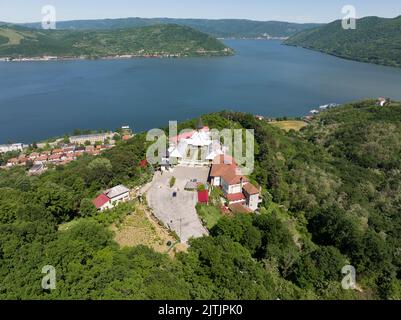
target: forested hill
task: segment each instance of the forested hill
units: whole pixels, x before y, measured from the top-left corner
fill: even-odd
[[[356,30],[343,30],[341,21],[337,21],[314,29],[303,31],[289,38],[285,43],[289,45],[299,46],[315,50],[353,60],[390,66],[401,67],[401,15],[399,17],[392,19],[373,17],[368,17],[357,20],[356,25]]]
[[[209,34],[215,37],[232,38],[250,38],[263,37],[267,35],[274,37],[287,37],[306,29],[318,26],[320,24],[304,24],[273,21],[257,21],[238,19],[222,19],[218,20],[202,19],[181,19],[159,18],[123,18],[121,19],[107,19],[89,20],[61,21],[57,23],[57,28],[62,29],[81,30],[90,29],[94,30],[98,29],[116,29],[148,26],[158,24],[177,24],[191,27],[195,29]],[[23,24],[28,27],[41,28],[41,23]]]
[[[222,112],[202,116],[202,122],[212,128],[247,128],[255,130],[256,149],[255,170],[249,179],[263,187],[263,201],[259,214],[242,214],[223,216],[214,204],[221,203],[218,197],[202,210],[219,215],[208,236],[191,241],[190,248],[172,258],[144,246],[120,248],[114,239],[116,230],[111,224],[120,224],[136,205],[122,205],[110,212],[97,213],[90,200],[106,188],[122,183],[133,188],[152,179],[152,169],[139,165],[146,155],[147,145],[145,134],[140,134],[128,141],[120,141],[116,147],[97,157],[87,155],[65,166],[49,170],[40,177],[27,176],[25,167],[0,171],[0,299],[270,299],[401,299],[401,103],[394,103],[379,108],[375,101],[363,101],[322,112],[304,130],[286,132],[250,114],[235,112]],[[50,292],[41,290],[42,266],[51,264],[57,271],[57,289]],[[357,290],[344,290],[341,285],[343,267],[350,264],[356,268]],[[181,124],[180,128],[196,127],[199,121],[195,119]]]
[[[0,57],[29,57],[48,56],[77,57],[82,56],[91,58],[121,55],[137,55],[141,56],[150,55],[204,56],[219,56],[232,54],[232,50],[228,48],[220,41],[206,34],[185,26],[173,25],[158,25],[140,28],[132,28],[96,31],[41,30],[3,24],[0,28]]]

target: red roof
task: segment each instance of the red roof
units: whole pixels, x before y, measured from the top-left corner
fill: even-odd
[[[35,159],[38,161],[47,161],[48,160],[48,156],[47,155],[43,155]]]
[[[236,162],[234,158],[226,154],[222,154],[224,155],[219,155],[214,158],[213,160],[213,164],[215,165],[222,164],[229,165],[233,164],[236,165]]]
[[[176,136],[174,136],[170,138],[170,142],[177,143],[181,140],[184,139],[188,139],[192,137],[196,132],[195,130],[191,130],[193,131],[188,131],[183,133]],[[199,131],[208,132],[210,131],[210,128],[206,126],[205,126]]]
[[[222,155],[215,158],[213,162],[210,174],[211,177],[220,177],[224,179],[224,181],[231,185],[238,184],[242,181],[244,182],[248,182],[248,179],[242,175],[241,170],[237,166],[233,158],[226,155]]]
[[[243,190],[248,194],[250,195],[259,194],[259,189],[251,183],[248,183],[243,186]]]
[[[250,213],[253,211],[243,205],[239,203],[236,204],[233,204],[229,206],[230,210],[235,213]]]
[[[54,154],[50,155],[48,159],[51,160],[56,160],[61,159],[62,156],[59,154]]]
[[[91,202],[95,205],[95,206],[98,210],[99,209],[110,200],[106,195],[102,194],[100,195],[95,199]]]
[[[227,194],[227,196],[226,196],[229,201],[239,201],[244,200],[246,199],[244,194],[242,193],[238,193],[234,194]]]
[[[172,142],[176,142],[177,144],[180,140],[184,139],[188,139],[192,137],[195,133],[195,131],[190,131],[192,132],[185,132],[177,136],[171,137],[170,140]]]
[[[222,214],[227,215],[228,215],[232,212],[229,210],[230,209],[224,206],[221,206],[220,210]]]
[[[198,191],[198,202],[201,203],[208,203],[209,197],[208,190],[204,190],[202,191]]]

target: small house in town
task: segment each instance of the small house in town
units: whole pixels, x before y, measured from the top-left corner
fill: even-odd
[[[98,210],[101,211],[114,208],[117,205],[122,202],[126,202],[130,200],[130,190],[126,187],[123,185],[119,185],[117,186],[107,190],[103,193],[93,200],[93,203]]]

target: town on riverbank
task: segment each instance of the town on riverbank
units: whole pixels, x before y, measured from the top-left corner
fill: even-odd
[[[18,166],[28,168],[29,174],[36,175],[41,174],[49,168],[47,167],[65,165],[86,154],[94,156],[100,155],[104,151],[114,147],[117,140],[127,140],[131,138],[133,134],[129,127],[122,127],[120,132],[108,132],[92,133],[73,136],[67,136],[50,141],[30,144],[17,143],[0,145],[0,154],[5,155],[0,163],[0,169],[7,169]]]
[[[157,58],[161,59],[166,58],[184,58],[193,56],[193,54],[181,53],[155,52],[151,53],[141,50],[140,52],[132,54],[115,55],[99,56],[84,56],[86,55],[78,56],[43,56],[21,57],[0,57],[0,62],[37,62],[60,61],[66,61],[89,60],[123,60],[139,58]],[[222,53],[221,51],[211,50],[197,50],[194,54],[201,56],[214,56]],[[223,51],[224,54],[232,54],[232,50],[226,47]]]

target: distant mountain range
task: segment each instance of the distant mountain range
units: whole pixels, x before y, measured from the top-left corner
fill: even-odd
[[[41,30],[7,24],[0,26],[0,57],[12,59],[51,56],[66,58],[82,57],[87,58],[95,58],[131,55],[136,56],[175,56],[179,57],[194,56],[221,56],[234,54],[232,50],[227,47],[220,41],[211,36],[186,26],[174,25],[157,25],[138,28],[128,28],[116,30],[112,29],[108,30]]]
[[[41,23],[29,23],[16,26],[0,22],[3,32],[0,28],[0,56],[12,53],[16,47],[9,46],[17,41],[19,45],[17,53],[22,55],[41,52],[61,52],[74,53],[83,52],[90,55],[125,53],[146,48],[153,50],[166,50],[168,44],[178,40],[167,29],[154,39],[149,39],[152,33],[151,29],[137,29],[154,27],[163,31],[161,25],[175,25],[175,31],[185,38],[184,42],[192,37],[196,38],[198,42],[192,42],[187,54],[194,55],[201,51],[217,52],[227,54],[225,46],[213,38],[286,38],[285,44],[307,48],[348,59],[390,66],[401,67],[401,16],[392,19],[373,17],[368,17],[357,20],[357,30],[343,30],[340,20],[327,24],[302,24],[273,21],[259,21],[232,19],[210,20],[205,19],[135,18],[64,21],[57,22],[57,31],[48,32],[41,30]],[[140,31],[146,30],[151,32],[145,32],[146,46],[130,40],[134,39],[128,34],[135,34],[136,39],[140,38]],[[3,28],[21,28],[10,38],[3,29]],[[181,52],[185,46],[174,46],[168,46],[167,52]],[[104,36],[108,47],[96,41]],[[158,45],[155,41],[162,35],[162,45]],[[25,30],[24,41],[21,41],[21,30]],[[113,37],[117,29],[120,37]],[[77,39],[79,44],[74,43]]]
[[[356,30],[343,30],[341,21],[336,21],[329,24],[312,29],[303,31],[289,38],[285,44],[303,47],[319,51],[348,59],[377,64],[390,66],[401,67],[401,16],[392,19],[375,17],[368,17],[357,20],[356,25]]]
[[[273,21],[258,21],[234,19],[209,20],[207,19],[182,19],[160,18],[124,18],[120,19],[79,20],[73,21],[63,21],[57,22],[57,29],[88,30],[111,29],[116,29],[147,26],[161,24],[175,24],[188,26],[197,30],[219,38],[247,38],[270,37],[280,37],[285,38],[304,30],[320,26],[322,24],[303,24]],[[23,26],[34,28],[41,28],[41,23],[28,23]]]

